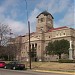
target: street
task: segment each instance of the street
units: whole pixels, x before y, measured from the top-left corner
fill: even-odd
[[[0,69],[0,75],[74,75],[72,74],[66,74],[54,73],[46,73],[44,72],[45,73],[41,72],[36,72],[29,70],[25,71],[19,70],[14,70],[4,69]]]

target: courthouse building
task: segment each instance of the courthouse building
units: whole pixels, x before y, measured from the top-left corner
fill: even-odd
[[[45,47],[47,46],[50,41],[52,41],[64,39],[70,41],[72,41],[72,45],[73,45],[71,53],[71,58],[74,59],[75,59],[75,29],[71,28],[70,28],[66,26],[61,27],[61,26],[57,28],[56,29],[53,25],[53,20],[54,18],[49,12],[45,11],[43,12],[38,15],[37,14],[36,21],[37,21],[36,26],[36,31],[30,34],[30,45],[31,49],[34,49],[35,55],[34,60],[41,61],[53,61],[59,59],[57,55],[47,55],[45,51]],[[18,52],[22,52],[18,54],[20,55],[17,55],[17,58],[20,57],[20,59],[24,61],[28,61],[29,57],[28,53],[29,55],[29,35],[27,34],[23,36],[19,36],[16,42],[19,41],[20,41],[20,47],[21,45],[20,49],[22,49]],[[68,58],[68,56],[63,54],[62,53],[62,57],[63,59]]]

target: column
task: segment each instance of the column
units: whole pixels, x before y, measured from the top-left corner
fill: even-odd
[[[32,43],[31,45],[31,50],[32,48]]]
[[[70,45],[69,52],[69,60],[73,60],[73,56],[72,58],[73,55],[72,54],[72,41],[70,41]]]

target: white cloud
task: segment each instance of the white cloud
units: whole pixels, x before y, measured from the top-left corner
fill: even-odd
[[[4,13],[8,8],[9,7],[13,4],[13,6],[15,2],[16,3],[15,1],[17,0],[5,0],[1,6],[0,7],[0,13]]]
[[[57,21],[59,22],[57,23],[54,22],[55,26],[57,25],[57,26],[61,24],[64,25],[72,25],[74,23],[73,16],[74,16],[73,13],[72,8],[73,10],[72,6],[69,10],[70,4],[71,6],[70,1],[72,0],[41,0],[41,1],[34,9],[29,16],[29,20],[31,25],[31,32],[34,31],[35,31],[36,25],[36,17],[40,12],[40,9],[44,9],[45,10],[46,10],[48,6],[48,11],[52,13],[52,14],[59,13],[60,13],[67,9],[68,10],[62,19],[60,18],[62,20]],[[25,24],[21,21],[15,20],[15,19],[18,15],[18,11],[16,7],[18,3],[19,2],[16,2],[20,0],[5,0],[4,2],[0,7],[0,19],[1,23],[3,21],[5,21],[6,24],[7,22],[8,26],[9,24],[11,28],[14,33],[17,33],[22,34],[27,33],[28,29],[27,31],[28,27],[29,26],[25,26],[27,25]],[[10,12],[10,15],[6,17],[4,14],[6,11],[7,13],[7,11],[10,6],[11,6],[11,10],[12,9]],[[13,10],[12,8],[13,6],[14,8]],[[22,14],[23,13],[19,14],[22,15]],[[39,9],[37,8],[41,8]]]
[[[31,26],[31,32],[35,31],[36,25],[36,18],[40,11],[38,10],[40,9],[35,8],[31,13],[29,17],[30,24]]]
[[[38,10],[40,9],[35,8],[31,13],[31,15],[29,16],[29,20],[32,24],[33,23],[36,21],[36,18],[40,11]]]
[[[52,5],[51,9],[52,13],[58,13],[63,11],[68,8],[70,4],[70,0],[57,0],[57,2]],[[50,5],[50,4],[49,3],[49,5]]]
[[[22,23],[24,22],[16,21],[11,19],[7,19],[6,21],[5,19],[5,23],[9,25],[9,26],[12,30],[13,33],[16,33],[19,34],[17,33],[21,34],[25,34],[27,32],[27,28],[26,24]]]
[[[70,1],[72,0],[41,0],[41,2],[36,6],[40,9],[41,7],[41,9],[45,10],[49,9],[47,10],[50,11],[52,14],[61,12],[68,8],[70,5]]]
[[[74,20],[74,6],[73,6],[71,7],[70,7],[64,16],[64,19],[63,17],[60,21],[59,19],[58,25],[62,25],[63,27],[63,25],[74,28],[75,23],[74,25],[75,21]]]
[[[5,10],[5,8],[1,6],[0,9],[0,13],[3,13]]]
[[[17,0],[6,0],[2,3],[4,4],[1,4],[0,9],[0,22],[3,23],[8,24],[10,28],[11,28],[13,33],[21,34],[25,34],[27,30],[26,24],[22,23],[24,22],[14,20],[14,19],[17,15],[15,8],[13,9],[15,10],[11,10],[10,13],[12,15],[10,15],[6,17],[7,16],[3,13],[7,12],[9,11],[7,11],[9,7],[13,7],[14,5],[14,8],[17,4]],[[12,17],[12,18],[9,17],[13,16]]]
[[[11,16],[14,20],[18,15],[16,11],[18,11],[16,9],[12,9],[10,13],[11,13]]]

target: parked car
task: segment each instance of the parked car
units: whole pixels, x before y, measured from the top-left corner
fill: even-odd
[[[21,64],[21,63],[17,61],[12,61],[14,62],[8,62],[10,63],[6,64],[4,68],[7,69],[14,69],[12,70],[21,69],[21,70],[25,69],[25,64]]]
[[[0,62],[0,68],[4,68],[6,64],[5,62],[1,61]]]

